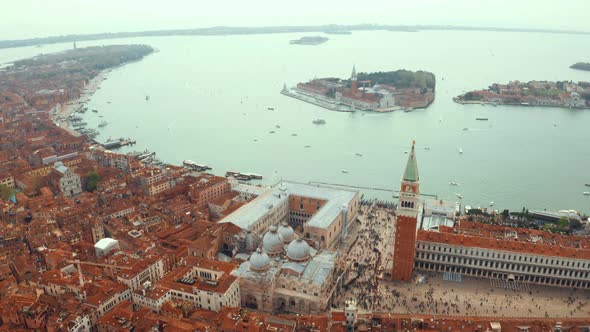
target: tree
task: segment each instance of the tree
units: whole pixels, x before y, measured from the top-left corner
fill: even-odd
[[[101,179],[99,174],[94,171],[92,171],[87,174],[86,179],[86,190],[91,192],[95,190],[96,190],[98,184]]]
[[[503,220],[508,220],[510,217],[510,213],[508,209],[506,209],[502,211],[502,216]]]
[[[569,219],[566,217],[564,216],[560,218],[557,225],[560,230],[563,230],[568,229],[569,225]]]
[[[5,185],[0,184],[0,198],[7,200],[9,199],[13,192],[13,190],[9,187]]]

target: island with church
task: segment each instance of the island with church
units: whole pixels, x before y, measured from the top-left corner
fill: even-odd
[[[354,65],[350,79],[343,79],[331,77],[315,79],[305,82],[298,83],[295,87],[288,88],[285,83],[281,92],[283,94],[333,111],[352,112],[358,110],[381,112],[389,112],[398,110],[411,111],[415,109],[428,107],[434,101],[436,79],[434,74],[426,71],[419,71],[399,70],[395,71],[366,73],[362,72],[357,73]]]

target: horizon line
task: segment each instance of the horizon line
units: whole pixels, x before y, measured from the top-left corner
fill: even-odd
[[[530,28],[516,28],[485,26],[438,25],[434,24],[428,25],[407,25],[373,24],[363,23],[359,24],[290,25],[262,26],[226,26],[222,25],[199,28],[169,29],[91,33],[76,34],[74,33],[33,38],[0,40],[0,49],[70,42],[139,37],[157,37],[183,35],[209,36],[222,35],[278,34],[283,33],[316,32],[322,33],[331,32],[374,31],[380,30],[405,32],[434,31],[479,31],[512,32],[569,34],[588,35],[590,31],[562,29]]]

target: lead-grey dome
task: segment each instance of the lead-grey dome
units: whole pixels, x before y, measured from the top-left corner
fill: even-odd
[[[282,238],[284,243],[288,243],[292,241],[295,237],[295,233],[293,229],[287,222],[283,222],[281,226],[279,227],[278,231]]]
[[[297,238],[290,243],[287,248],[287,256],[290,260],[297,261],[303,261],[307,260],[310,256],[310,251],[311,247],[305,241],[300,238]]]
[[[264,252],[271,256],[280,254],[283,250],[283,240],[281,236],[277,231],[277,227],[272,224],[269,228],[268,232],[264,235],[262,243],[262,248]]]
[[[259,248],[251,255],[251,256],[249,260],[250,265],[250,269],[254,271],[259,272],[266,270],[270,265],[270,259],[268,255]]]

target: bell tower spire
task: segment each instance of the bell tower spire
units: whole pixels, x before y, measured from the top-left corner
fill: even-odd
[[[396,211],[396,226],[393,263],[393,271],[392,275],[394,280],[406,281],[410,281],[413,273],[415,255],[416,251],[416,241],[417,223],[421,210],[419,180],[419,176],[415,151],[415,141],[413,141],[411,150],[401,182],[401,187],[399,193],[399,199]]]

